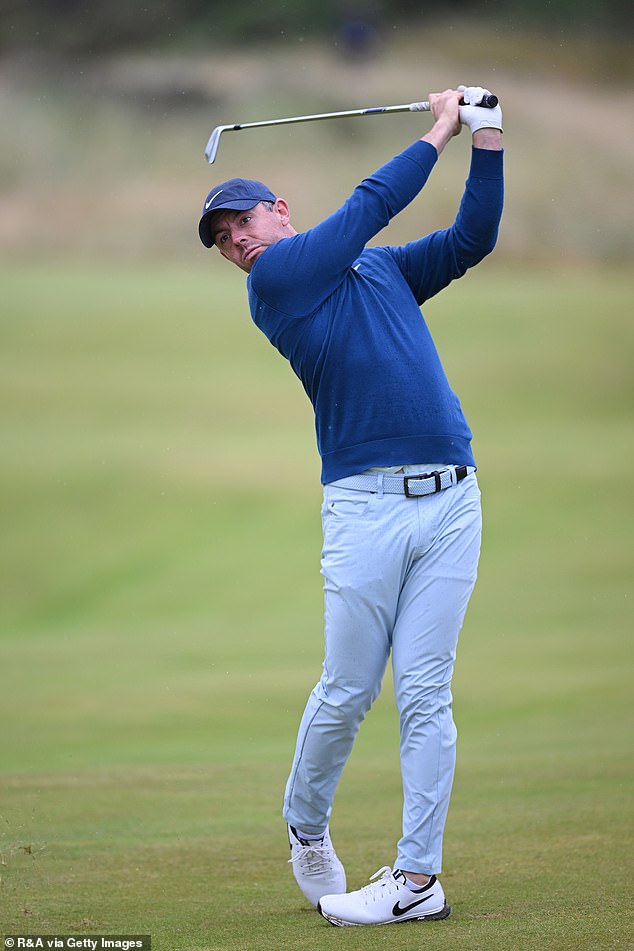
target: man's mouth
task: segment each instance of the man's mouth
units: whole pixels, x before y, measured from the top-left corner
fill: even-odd
[[[245,251],[243,255],[243,263],[253,259],[262,250],[261,245],[254,245]]]

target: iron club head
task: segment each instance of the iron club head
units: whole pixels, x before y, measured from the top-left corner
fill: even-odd
[[[208,141],[205,151],[205,155],[209,164],[213,164],[217,154],[220,142],[220,137],[224,131],[240,128],[239,125],[234,124],[232,125],[222,125],[214,128]]]

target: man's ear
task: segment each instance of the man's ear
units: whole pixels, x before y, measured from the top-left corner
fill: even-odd
[[[280,219],[282,225],[285,226],[289,224],[290,220],[290,211],[287,202],[281,198],[277,198],[274,207]]]

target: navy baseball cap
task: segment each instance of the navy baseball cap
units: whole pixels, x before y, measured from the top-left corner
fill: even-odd
[[[240,178],[235,178],[224,182],[212,189],[207,196],[204,203],[202,216],[199,223],[199,235],[202,242],[206,247],[211,248],[214,243],[211,227],[212,216],[214,212],[224,209],[231,210],[249,210],[262,201],[276,202],[276,197],[266,185],[259,181]]]

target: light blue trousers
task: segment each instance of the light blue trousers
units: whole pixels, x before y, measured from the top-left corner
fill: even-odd
[[[454,774],[456,735],[452,714],[451,682],[459,632],[476,578],[481,532],[480,493],[474,473],[458,484],[434,495],[412,499],[403,495],[375,493],[325,486],[322,513],[324,544],[322,556],[325,602],[325,659],[321,678],[310,695],[300,725],[294,759],[285,794],[284,819],[307,833],[320,833],[328,824],[337,784],[363,719],[379,692],[391,652],[396,702],[400,718],[400,759],[404,800],[402,837],[399,841],[395,867],[426,875],[442,871],[442,842]]]

